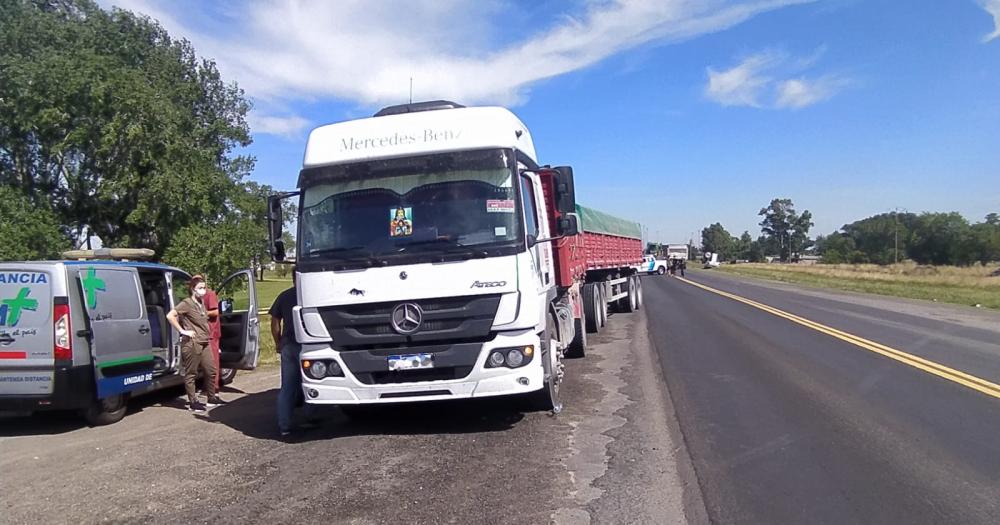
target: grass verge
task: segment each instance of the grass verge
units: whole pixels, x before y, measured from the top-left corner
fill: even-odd
[[[1000,309],[1000,277],[991,277],[990,273],[996,270],[997,266],[948,267],[919,266],[912,263],[902,263],[883,267],[875,265],[798,265],[752,264],[722,265],[719,269],[724,272],[776,281],[842,290],[967,305],[980,305],[987,308]]]

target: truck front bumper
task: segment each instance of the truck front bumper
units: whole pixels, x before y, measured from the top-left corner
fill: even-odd
[[[482,343],[470,373],[461,379],[373,383],[369,380],[364,382],[350,369],[342,353],[328,345],[304,345],[299,362],[306,360],[336,360],[343,370],[343,377],[327,377],[318,381],[303,373],[303,391],[306,402],[313,404],[373,404],[471,398],[520,394],[540,390],[543,386],[543,370],[538,334],[529,331],[499,332],[492,340]],[[495,349],[523,347],[531,345],[535,353],[528,363],[514,369],[505,367],[487,368],[486,362],[490,353]],[[421,347],[415,346],[394,350],[393,354],[417,354],[422,352]],[[405,378],[405,372],[398,377]],[[384,368],[388,370],[387,360]]]

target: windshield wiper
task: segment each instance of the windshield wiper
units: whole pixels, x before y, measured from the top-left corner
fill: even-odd
[[[441,250],[440,255],[467,255],[470,257],[480,258],[488,256],[488,252],[480,248],[473,246],[467,246],[448,239],[429,239],[431,240],[415,241],[404,245],[400,248],[400,252],[407,251],[412,246],[426,247],[430,249],[418,251],[429,253],[433,251]]]
[[[338,255],[334,257],[329,258],[339,262],[354,263],[367,263],[367,266],[381,266],[385,265],[385,261],[375,256],[371,250],[364,246],[353,246],[351,247],[339,247],[327,248],[310,251],[308,256],[313,257],[319,255]]]

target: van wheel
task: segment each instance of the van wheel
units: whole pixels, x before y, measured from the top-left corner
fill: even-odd
[[[237,373],[237,369],[229,368],[221,368],[219,375],[219,384],[224,386],[232,383]]]
[[[120,421],[125,415],[127,408],[127,399],[124,394],[120,394],[102,399],[95,399],[91,403],[83,412],[83,416],[90,425],[95,426],[109,425]]]
[[[563,406],[561,400],[560,389],[563,376],[563,367],[561,359],[561,353],[556,348],[554,339],[556,332],[554,319],[550,313],[547,317],[546,328],[541,337],[541,354],[543,369],[543,387],[538,391],[528,394],[530,403],[533,408],[540,411],[551,411],[553,415],[561,413]]]

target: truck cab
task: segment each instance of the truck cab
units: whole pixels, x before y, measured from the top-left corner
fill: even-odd
[[[553,223],[555,193],[566,193],[567,183],[546,189],[529,130],[512,113],[500,107],[470,108],[440,101],[386,108],[373,117],[319,127],[310,133],[295,193],[273,198],[270,204],[272,250],[280,261],[281,198],[298,197],[296,262],[298,303],[293,321],[302,352],[300,361],[306,402],[316,404],[358,405],[526,394],[541,407],[558,411],[563,341],[558,334],[556,270],[551,240],[562,235],[576,233],[572,219]],[[562,211],[571,212],[573,195],[563,200]]]
[[[48,261],[0,263],[0,411],[25,412],[56,409],[78,410],[92,424],[108,424],[120,420],[126,412],[129,397],[182,383],[179,336],[166,321],[166,315],[186,294],[187,272],[162,264],[116,258],[153,255],[140,252],[114,249],[70,252],[76,259]],[[220,356],[221,366],[237,369],[253,369],[257,362],[259,344],[253,272],[241,271],[224,280],[217,289],[227,305],[221,313],[223,333]]]

